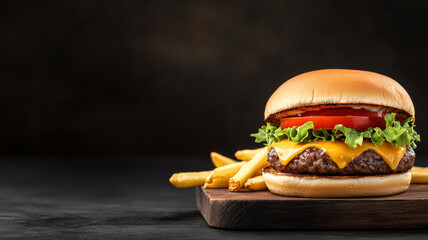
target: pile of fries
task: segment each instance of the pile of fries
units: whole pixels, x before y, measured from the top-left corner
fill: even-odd
[[[267,188],[262,175],[262,169],[268,166],[267,157],[267,147],[262,147],[264,148],[254,149],[240,150],[235,153],[236,160],[224,156],[215,152],[210,153],[212,162],[216,168],[210,171],[174,173],[169,180],[171,184],[178,188],[201,186],[205,188],[227,188],[233,192],[239,191],[243,188],[253,191],[266,190]],[[428,183],[428,167],[425,168],[416,166],[412,168],[412,183]]]
[[[201,186],[205,188],[227,188],[231,191],[238,191],[245,187],[251,191],[266,190],[267,188],[262,176],[262,169],[268,165],[267,158],[267,147],[247,150],[240,150],[235,153],[236,160],[224,156],[215,152],[210,153],[212,162],[216,168],[211,171],[175,173],[171,176],[170,180],[171,184],[178,188]]]

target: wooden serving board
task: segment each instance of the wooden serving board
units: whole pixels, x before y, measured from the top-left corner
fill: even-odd
[[[266,191],[252,192],[245,191],[241,192],[230,192],[226,189],[204,189],[200,187],[196,189],[196,201],[198,207],[209,226],[228,229],[362,229],[385,228],[428,228],[428,184],[412,184],[406,192],[392,196],[367,198],[302,198],[279,196]]]

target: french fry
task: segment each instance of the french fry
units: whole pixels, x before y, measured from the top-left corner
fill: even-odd
[[[171,184],[178,188],[182,188],[200,186],[204,185],[208,176],[213,172],[211,171],[203,171],[199,172],[188,172],[174,173],[169,180]]]
[[[249,178],[245,184],[245,188],[250,189],[248,190],[255,191],[266,190],[267,188],[267,187],[263,179],[263,176],[256,176],[258,177]]]
[[[264,169],[261,169],[259,170],[255,173],[253,177],[259,176],[262,175],[262,170]]]
[[[411,178],[411,183],[428,183],[428,167],[420,167],[414,166],[411,170],[412,180]]]
[[[252,159],[257,153],[258,152],[266,148],[267,147],[262,147],[264,148],[253,149],[249,149],[239,150],[235,153],[235,157],[240,160],[244,161],[248,161]]]
[[[237,161],[231,159],[220,154],[215,152],[211,152],[211,159],[215,167],[219,167],[233,163],[236,163]]]
[[[428,167],[421,167],[413,166],[411,170],[414,171],[428,171]]]
[[[246,164],[230,179],[229,184],[229,191],[239,191],[244,185],[249,178],[253,177],[255,173],[264,167],[268,166],[267,157],[267,148],[264,148],[261,150]]]
[[[235,163],[230,164],[214,169],[212,172],[206,179],[206,181],[204,185],[204,188],[227,188],[228,186],[229,179],[237,173],[247,162],[237,162]],[[227,184],[224,183],[227,182]]]
[[[411,183],[428,183],[428,171],[412,171],[411,173],[412,177],[411,179]]]
[[[207,189],[212,188],[228,188],[229,182],[230,177],[223,177],[221,178],[215,178],[210,181],[210,183],[204,182],[206,183],[202,186]]]

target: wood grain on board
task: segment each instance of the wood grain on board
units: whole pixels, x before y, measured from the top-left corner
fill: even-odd
[[[208,224],[213,227],[229,229],[363,229],[386,228],[428,228],[428,184],[412,184],[406,192],[392,196],[365,198],[302,198],[279,196],[266,191],[251,192],[247,191],[237,192],[230,192],[226,189],[204,189],[200,187],[196,189],[196,199],[198,207]]]

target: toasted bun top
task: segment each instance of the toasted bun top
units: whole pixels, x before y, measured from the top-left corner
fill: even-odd
[[[265,113],[265,121],[273,121],[277,120],[282,116],[281,112],[293,110],[304,107],[319,106],[328,106],[322,108],[330,108],[336,105],[343,107],[365,108],[371,110],[377,110],[377,107],[387,109],[391,111],[403,112],[411,116],[415,115],[414,107],[411,98],[403,87],[394,80],[386,76],[372,72],[357,70],[335,69],[325,69],[304,73],[290,79],[281,85],[272,95],[266,104]]]

